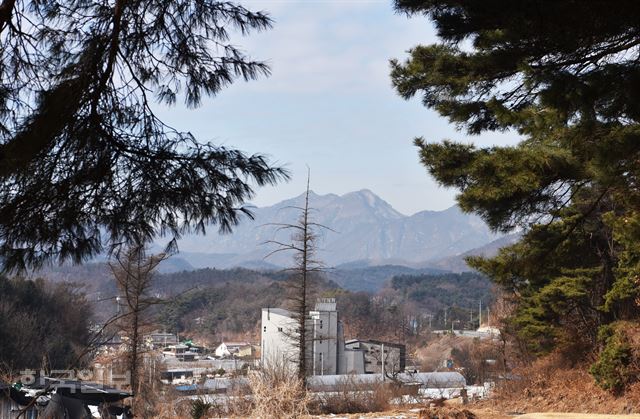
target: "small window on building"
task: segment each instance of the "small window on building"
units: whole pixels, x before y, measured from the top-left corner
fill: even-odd
[[[263,328],[263,332],[264,332],[268,331],[265,329],[267,329],[265,325]]]
[[[324,328],[323,327],[323,320],[320,320],[320,329]]]

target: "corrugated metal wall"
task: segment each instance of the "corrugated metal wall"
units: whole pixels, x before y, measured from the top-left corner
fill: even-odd
[[[4,395],[0,394],[0,419],[16,419],[20,413],[20,406]],[[25,415],[21,416],[21,418],[30,419],[37,419],[38,413],[35,408],[31,408]]]

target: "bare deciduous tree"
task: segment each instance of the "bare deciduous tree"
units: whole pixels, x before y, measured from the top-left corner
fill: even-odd
[[[140,245],[131,247],[120,254],[110,266],[119,291],[123,312],[119,314],[118,322],[120,329],[128,339],[128,349],[126,359],[126,363],[131,375],[131,391],[138,396],[143,388],[141,379],[143,358],[143,328],[150,324],[148,309],[152,306],[158,304],[163,301],[151,295],[151,290],[154,272],[157,266],[169,256],[163,253],[156,255],[147,255],[144,246]]]
[[[310,307],[310,294],[312,286],[311,281],[313,275],[322,272],[324,268],[323,264],[315,257],[317,249],[317,229],[324,229],[331,230],[326,226],[313,222],[310,214],[313,209],[309,206],[310,184],[310,176],[308,175],[304,202],[303,206],[294,206],[288,207],[301,212],[297,222],[292,224],[282,223],[273,223],[269,225],[277,226],[278,231],[286,230],[291,232],[291,243],[275,240],[266,241],[269,244],[273,244],[278,247],[266,257],[285,251],[293,253],[294,263],[292,267],[285,270],[291,273],[291,277],[287,284],[289,292],[288,300],[294,323],[294,327],[288,331],[283,331],[292,342],[298,350],[296,362],[297,366],[297,376],[304,381],[308,371],[307,348],[310,342],[307,318]]]

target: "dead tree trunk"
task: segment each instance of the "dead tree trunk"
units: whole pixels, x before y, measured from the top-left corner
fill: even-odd
[[[163,254],[158,255],[146,256],[144,246],[135,246],[127,250],[116,258],[116,262],[109,264],[124,305],[124,311],[120,316],[119,323],[120,329],[128,339],[128,351],[126,357],[126,363],[131,376],[130,381],[131,390],[135,395],[140,393],[141,358],[143,354],[141,350],[142,346],[142,328],[148,323],[147,310],[153,305],[160,303],[160,300],[150,295],[154,271],[160,262],[166,259],[167,255]]]
[[[307,319],[310,308],[309,299],[312,275],[323,271],[323,265],[315,258],[317,239],[316,229],[330,229],[311,220],[310,213],[312,209],[309,202],[310,190],[308,176],[306,191],[303,206],[289,207],[301,212],[297,222],[292,224],[270,224],[278,227],[278,231],[284,230],[291,231],[291,243],[286,243],[276,240],[271,240],[266,243],[277,245],[276,250],[272,251],[267,257],[279,252],[288,251],[293,252],[294,266],[285,270],[291,273],[291,277],[287,284],[289,293],[288,299],[292,314],[294,326],[292,331],[284,331],[295,346],[298,351],[296,362],[297,366],[297,375],[304,383],[309,371],[308,347],[311,341],[308,335],[308,324]]]

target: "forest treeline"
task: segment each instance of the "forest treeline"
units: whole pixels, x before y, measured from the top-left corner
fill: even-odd
[[[83,293],[71,283],[53,283],[42,279],[30,280],[0,276],[0,371],[10,371],[17,372],[22,369],[46,367],[52,369],[65,369],[79,366],[86,360],[82,358],[84,350],[89,346],[92,314],[92,306]]]
[[[345,324],[347,336],[356,337],[385,338],[401,339],[424,334],[430,324],[432,328],[444,328],[444,311],[448,312],[448,328],[452,320],[459,321],[460,326],[477,327],[477,323],[467,324],[481,299],[486,305],[492,301],[491,284],[483,275],[477,273],[449,274],[407,276],[394,276],[382,289],[375,293],[348,291],[320,275],[316,275],[311,293],[312,297],[336,297],[340,315]],[[205,269],[179,274],[158,275],[157,288],[160,293],[174,292],[179,294],[161,309],[161,324],[169,330],[185,333],[197,333],[215,340],[236,336],[257,336],[261,307],[287,307],[287,275],[283,273],[253,271],[244,269],[226,270]]]
[[[63,269],[52,275],[56,280],[37,279],[33,280],[0,278],[0,363],[15,368],[41,365],[44,357],[51,366],[63,368],[88,345],[90,327],[99,325],[116,315],[116,284],[106,264],[83,265],[74,275],[74,269]],[[348,291],[320,274],[314,275],[311,297],[336,297],[347,336],[405,341],[426,336],[430,326],[435,329],[445,327],[443,314],[447,311],[447,328],[456,320],[456,327],[477,327],[477,323],[469,323],[471,309],[476,309],[480,298],[487,304],[491,301],[491,285],[485,277],[477,273],[450,274],[394,276],[379,292]],[[177,333],[185,337],[195,337],[211,344],[227,339],[258,339],[261,307],[287,307],[288,275],[284,272],[260,271],[238,268],[229,270],[207,269],[177,273],[154,275],[151,293],[163,302],[151,308],[155,328]]]

